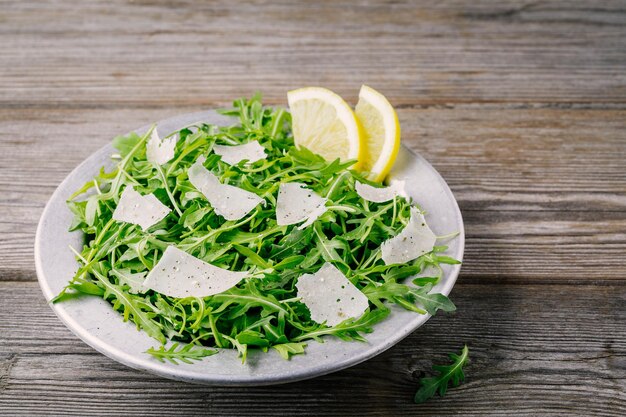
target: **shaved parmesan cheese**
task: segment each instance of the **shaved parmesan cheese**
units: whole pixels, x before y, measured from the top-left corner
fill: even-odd
[[[407,194],[406,185],[406,181],[398,178],[396,177],[390,177],[387,182],[389,187],[395,187],[397,191],[397,195],[409,199],[409,195]]]
[[[157,199],[152,193],[144,196],[134,190],[133,186],[127,186],[124,190],[112,217],[115,220],[139,225],[144,231],[166,217],[171,210]]]
[[[168,246],[160,260],[151,270],[143,283],[144,287],[165,295],[178,298],[191,297],[205,297],[223,292],[237,285],[249,273],[231,271],[214,266],[199,259],[173,246]]]
[[[277,224],[281,226],[294,224],[306,221],[298,229],[302,229],[310,225],[327,210],[325,206],[327,199],[320,196],[313,191],[307,188],[305,184],[299,183],[291,182],[281,184],[278,193],[276,208],[276,212]]]
[[[423,215],[414,207],[412,207],[410,220],[407,226],[397,235],[382,243],[381,248],[382,258],[386,265],[401,263],[405,263],[432,251],[436,240],[436,236],[428,226]]]
[[[256,141],[252,141],[245,144],[232,146],[218,145],[214,145],[213,149],[214,153],[221,156],[221,160],[231,165],[235,165],[242,161],[247,160],[247,163],[250,164],[266,158],[265,148]]]
[[[310,311],[312,320],[321,324],[325,322],[329,326],[334,326],[347,319],[360,317],[368,307],[368,298],[355,286],[333,265],[326,262],[315,274],[305,274],[299,277],[296,286],[298,290],[297,295]]]
[[[173,159],[175,155],[176,137],[174,136],[160,140],[156,127],[152,132],[151,137],[146,145],[146,157],[149,162],[159,165],[163,165]]]
[[[238,220],[242,218],[264,200],[262,198],[253,193],[234,186],[220,183],[219,179],[202,165],[204,158],[199,158],[190,168],[188,172],[189,179],[193,186],[201,192],[207,199],[217,214],[223,217],[227,220]]]
[[[365,200],[372,202],[379,203],[391,200],[397,196],[402,196],[404,193],[404,181],[398,181],[387,187],[378,188],[356,181],[355,188],[358,195]]]
[[[310,213],[306,221],[299,226],[298,227],[299,231],[309,226],[314,222],[323,214],[327,211],[327,209],[325,205],[319,205]]]

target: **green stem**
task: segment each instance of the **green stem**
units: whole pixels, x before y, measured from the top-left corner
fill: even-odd
[[[157,171],[161,178],[161,180],[163,184],[167,194],[170,200],[179,216],[179,217],[182,216],[182,212],[180,208],[179,208],[173,195],[171,192],[167,183],[167,180],[164,173],[162,169],[159,165],[155,163],[154,165]]]

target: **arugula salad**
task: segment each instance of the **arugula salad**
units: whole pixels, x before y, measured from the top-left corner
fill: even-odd
[[[292,116],[286,109],[265,107],[258,96],[236,100],[233,108],[221,112],[239,120],[227,128],[200,122],[174,132],[159,132],[155,126],[143,135],[133,133],[114,138],[116,168],[109,172],[103,170],[76,192],[67,203],[75,218],[69,229],[82,231],[85,237],[83,248],[73,248],[80,267],[66,287],[53,301],[57,302],[83,295],[102,297],[120,314],[159,343],[147,352],[160,360],[188,362],[217,353],[219,348],[237,349],[244,362],[249,349],[275,349],[286,359],[305,352],[306,344],[331,336],[347,341],[359,341],[390,313],[391,303],[419,314],[435,314],[438,310],[453,311],[456,306],[444,295],[430,291],[442,277],[442,264],[455,264],[460,262],[442,254],[447,249],[429,228],[419,205],[404,194],[401,182],[385,187],[363,171],[355,170],[355,160],[329,160],[294,142]],[[438,273],[413,278],[429,270]]]

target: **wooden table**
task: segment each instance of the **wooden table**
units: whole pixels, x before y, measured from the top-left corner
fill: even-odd
[[[342,2],[233,5],[229,2],[119,0],[38,2],[25,0],[0,2],[0,415],[176,415],[364,415],[624,416],[626,408],[626,1],[512,1]],[[382,90],[398,109],[405,144],[429,159],[451,185],[463,212],[467,233],[466,256],[460,279],[452,294],[458,313],[437,316],[390,351],[351,369],[305,382],[261,388],[213,388],[174,382],[129,369],[92,350],[66,329],[47,306],[37,285],[33,257],[35,228],[43,207],[57,185],[79,162],[120,133],[172,115],[228,105],[232,99],[262,90],[267,104],[286,105],[286,90],[310,84],[331,87],[354,105],[361,82]],[[421,373],[467,342],[472,352],[465,385],[420,406],[411,402]]]

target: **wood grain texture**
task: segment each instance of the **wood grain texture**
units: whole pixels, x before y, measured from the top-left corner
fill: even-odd
[[[80,8],[71,2],[46,3],[20,0],[3,2],[0,53],[6,63],[0,77],[0,104],[7,106],[68,106],[73,107],[113,105],[208,105],[262,89],[271,101],[282,101],[286,90],[306,84],[323,84],[352,99],[363,82],[382,88],[399,104],[466,102],[581,102],[624,103],[626,76],[622,66],[626,58],[625,22],[626,10],[623,1],[605,1],[595,6],[587,2],[465,1],[303,2],[257,2],[234,5],[230,2],[100,0],[81,2]]]
[[[58,1],[0,0],[0,415],[307,415],[626,416],[626,105],[626,1],[574,1],[480,0],[269,2],[118,0]],[[116,135],[172,115],[228,105],[232,99],[261,90],[268,104],[285,105],[286,90],[305,85],[325,85],[354,104],[361,82],[382,90],[398,109],[405,144],[427,158],[451,185],[464,215],[467,237],[465,261],[452,297],[460,309],[454,315],[440,315],[388,352],[351,369],[305,382],[265,388],[210,388],[169,381],[126,368],[93,351],[68,331],[46,305],[35,281],[33,250],[35,228],[44,205],[56,186],[77,164]],[[472,350],[467,384],[419,407],[410,402],[421,373],[467,342]]]
[[[456,314],[437,316],[391,350],[365,363],[344,371],[308,381],[272,387],[250,388],[205,387],[169,381],[129,369],[93,351],[74,336],[56,319],[39,294],[35,283],[0,283],[0,326],[7,331],[5,340],[0,340],[0,375],[5,370],[4,387],[0,392],[0,405],[7,413],[77,415],[96,413],[100,415],[190,415],[213,414],[226,416],[253,413],[257,415],[343,415],[351,413],[364,416],[419,415],[448,416],[461,409],[466,416],[603,415],[623,415],[626,411],[626,339],[623,333],[625,293],[623,286],[502,285],[498,286],[458,284],[452,295],[459,308]],[[419,406],[410,404],[419,376],[435,362],[446,361],[442,352],[459,350],[464,342],[471,346],[471,362],[467,368],[468,382],[445,397]],[[22,319],[19,324],[12,321],[17,314]]]

